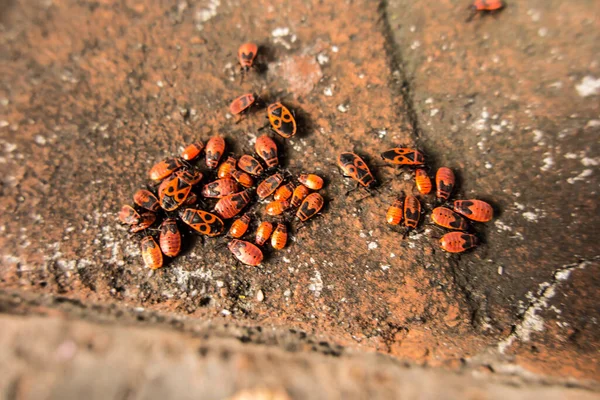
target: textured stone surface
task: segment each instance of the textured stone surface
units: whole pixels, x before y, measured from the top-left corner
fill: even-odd
[[[496,18],[478,18],[466,25],[463,4],[447,1],[435,8],[399,0],[378,5],[368,1],[350,1],[341,9],[336,1],[274,2],[181,2],[174,4],[137,1],[84,3],[65,1],[26,4],[2,3],[2,64],[0,136],[1,201],[7,211],[0,216],[0,285],[6,289],[67,297],[84,303],[144,308],[207,321],[291,328],[316,334],[342,346],[384,352],[422,364],[454,367],[462,361],[488,364],[513,360],[539,373],[586,378],[598,377],[597,280],[557,281],[556,274],[565,269],[595,277],[598,271],[596,237],[599,104],[594,80],[600,77],[597,21],[592,18],[597,2],[528,2],[527,8],[511,6]],[[268,101],[282,99],[303,118],[300,134],[284,145],[285,166],[295,173],[317,171],[327,179],[323,194],[329,202],[323,216],[292,232],[295,240],[284,252],[271,254],[261,268],[238,268],[219,239],[202,242],[188,236],[186,252],[161,270],[151,274],[142,265],[137,240],[116,223],[116,212],[145,181],[146,172],[153,163],[180,150],[186,143],[218,133],[225,136],[235,153],[249,152],[266,113],[257,110],[237,125],[227,113],[230,99],[252,90]],[[436,241],[441,232],[427,225],[406,239],[383,224],[385,209],[399,193],[414,191],[410,176],[377,166],[379,152],[396,144],[415,145],[424,150],[432,166],[449,165],[459,172],[458,196],[487,198],[498,208],[499,219],[477,230],[486,239],[482,248],[458,258],[441,254]],[[383,188],[372,196],[344,193],[352,187],[334,166],[338,151],[355,150],[370,162]],[[250,39],[261,45],[263,70],[251,72],[240,88],[235,55],[239,44]],[[545,331],[517,337],[530,310]],[[549,313],[552,305],[563,311],[559,327]],[[545,282],[567,299],[556,295],[545,302]],[[572,337],[571,329],[586,338],[585,345]],[[88,319],[95,313],[92,307],[81,316]],[[255,300],[259,289],[265,295],[262,303]],[[424,199],[425,208],[432,209],[432,199]]]

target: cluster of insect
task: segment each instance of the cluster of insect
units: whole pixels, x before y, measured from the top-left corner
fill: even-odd
[[[227,223],[246,209],[245,213],[231,223],[227,235],[231,239],[227,246],[236,259],[249,266],[258,266],[264,259],[263,251],[269,239],[272,249],[282,250],[288,242],[288,229],[286,220],[294,216],[304,222],[318,214],[324,206],[324,199],[317,191],[323,187],[324,180],[316,174],[300,174],[295,181],[290,173],[281,169],[277,144],[273,138],[266,134],[257,138],[254,147],[257,158],[247,153],[238,158],[230,155],[225,159],[226,143],[223,137],[212,136],[206,144],[200,141],[187,145],[179,156],[168,158],[157,163],[150,170],[148,175],[152,183],[137,191],[133,196],[134,205],[123,205],[118,215],[121,223],[129,225],[132,233],[142,232],[141,251],[145,265],[153,270],[164,266],[164,256],[174,258],[180,253],[182,246],[182,236],[178,224],[179,220],[194,231],[211,238],[225,234]],[[271,129],[285,140],[297,133],[296,119],[290,110],[279,101],[268,106],[267,113]],[[272,196],[272,200],[267,203],[264,213],[275,221],[261,221],[256,230],[254,243],[243,239],[248,232],[254,213],[249,209],[259,203],[252,200],[266,201]],[[239,48],[238,55],[243,77],[253,65],[258,49],[254,43],[246,43]],[[239,117],[258,103],[258,95],[246,94],[234,99],[229,108],[231,113]],[[204,150],[205,167],[201,171],[198,161]],[[151,232],[159,230],[158,243]],[[161,220],[160,228],[151,228]]]
[[[446,167],[440,167],[435,174],[435,193],[437,201],[444,204],[433,209],[431,213],[431,219],[434,224],[453,231],[442,236],[440,240],[440,245],[443,250],[452,253],[461,253],[477,246],[479,241],[476,235],[468,232],[471,227],[467,220],[479,222],[489,222],[493,217],[493,209],[491,205],[481,200],[455,200],[451,206],[449,201],[455,185],[455,176],[452,170]],[[415,186],[420,194],[424,196],[432,194],[433,188],[433,183],[426,169],[424,155],[416,149],[404,147],[397,147],[381,152],[381,158],[390,165],[415,168]],[[409,195],[403,198],[396,198],[385,214],[388,225],[397,226],[402,222],[406,228],[405,235],[418,227],[421,219],[422,209],[421,202],[417,196]],[[357,180],[357,184],[367,189],[373,189],[376,185],[376,180],[364,160],[355,153],[345,152],[338,156],[338,166],[342,169],[344,176]]]

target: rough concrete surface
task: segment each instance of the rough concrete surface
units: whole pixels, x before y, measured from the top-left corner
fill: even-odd
[[[502,13],[464,23],[468,13],[463,2],[362,1],[243,2],[210,0],[174,2],[0,2],[2,57],[0,91],[1,199],[5,211],[0,217],[0,286],[8,293],[36,299],[53,310],[56,297],[89,305],[76,318],[93,320],[101,307],[143,310],[232,327],[257,326],[312,334],[331,347],[384,353],[422,365],[537,373],[556,379],[598,380],[599,369],[597,210],[600,114],[599,2],[532,1],[511,3]],[[219,239],[201,241],[188,235],[186,252],[153,274],[143,267],[138,241],[116,222],[117,209],[141,186],[151,165],[193,141],[221,133],[235,153],[249,152],[265,117],[264,109],[251,113],[237,125],[227,111],[230,100],[250,90],[269,101],[280,99],[297,111],[303,122],[299,134],[282,145],[285,167],[296,173],[317,171],[327,179],[323,193],[328,203],[322,215],[301,228],[293,224],[293,242],[281,253],[272,253],[260,268],[238,267]],[[498,215],[492,223],[476,227],[485,244],[460,258],[442,253],[437,245],[438,229],[426,224],[406,238],[384,224],[385,209],[400,192],[413,193],[411,174],[380,167],[379,152],[402,143],[423,149],[432,168],[447,164],[458,172],[457,198],[477,197],[491,201]],[[347,192],[352,186],[334,166],[336,154],[349,149],[364,156],[383,185],[371,196]],[[240,88],[236,55],[239,44],[252,39],[261,46],[263,70],[252,71]],[[17,332],[30,322],[7,318]],[[107,326],[116,337],[136,334]],[[124,313],[114,313],[105,322],[119,323]],[[432,209],[433,198],[423,198],[425,209]],[[278,352],[278,341],[267,349]],[[255,300],[259,289],[265,301]]]

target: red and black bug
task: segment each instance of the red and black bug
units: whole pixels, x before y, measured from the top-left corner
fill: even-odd
[[[468,227],[466,220],[456,213],[449,209],[445,207],[438,207],[432,210],[431,218],[434,223],[440,226],[444,227],[448,229],[461,230],[466,230]]]
[[[250,93],[239,96],[231,102],[230,107],[230,112],[234,115],[238,115],[242,113],[247,111],[256,101],[258,97],[257,95]]]
[[[183,222],[198,232],[211,237],[219,235],[224,232],[224,223],[217,215],[198,209],[187,208],[180,212],[180,216]]]
[[[227,160],[220,165],[217,171],[217,175],[219,179],[233,178],[232,177],[232,173],[236,170],[237,160],[233,157],[229,156]]]
[[[160,208],[159,202],[155,195],[149,191],[144,189],[140,189],[134,194],[133,199],[135,204],[147,210],[155,212]]]
[[[479,200],[454,200],[454,210],[459,213],[474,221],[481,222],[486,222],[490,221],[493,217],[493,209],[491,205],[486,202]]]
[[[287,226],[283,223],[278,223],[276,228],[272,234],[271,239],[271,244],[274,249],[280,250],[284,248],[287,242],[288,237],[288,233]]]
[[[159,189],[159,198],[161,207],[167,211],[172,211],[180,207],[186,200],[192,189],[192,183],[182,176],[175,176],[170,179],[162,183]]]
[[[270,238],[274,228],[272,223],[267,221],[263,221],[259,226],[257,229],[256,234],[255,240],[256,244],[260,245],[261,246]]]
[[[241,238],[246,232],[250,224],[251,218],[248,214],[244,214],[243,216],[235,220],[232,224],[228,233],[230,237],[237,238]]]
[[[280,215],[286,210],[290,207],[290,203],[286,200],[281,200],[277,201],[273,201],[266,205],[266,213],[271,216],[275,216]]]
[[[221,218],[228,219],[232,218],[240,212],[250,202],[251,198],[251,192],[248,188],[247,190],[237,193],[226,196],[220,199],[214,207],[215,211]]]
[[[234,180],[235,180],[241,185],[247,188],[251,188],[254,184],[254,180],[250,175],[245,172],[237,170],[236,170],[231,173]]]
[[[421,194],[429,194],[432,189],[432,182],[425,169],[420,168],[415,171],[415,181],[417,189]]]
[[[257,190],[257,194],[259,198],[263,199],[267,197],[273,193],[280,185],[283,181],[283,175],[277,173],[270,176],[265,179],[258,185]]]
[[[274,196],[274,200],[288,200],[292,197],[295,187],[294,189],[294,184],[291,182],[279,187],[275,192]]]
[[[201,142],[196,142],[189,145],[182,151],[181,156],[184,160],[190,161],[193,160],[200,155],[201,152],[204,148],[204,144]]]
[[[134,208],[129,205],[123,205],[121,209],[118,214],[119,219],[123,224],[132,225],[139,223],[140,219],[140,215]]]
[[[140,215],[140,221],[136,224],[131,227],[130,231],[133,233],[139,232],[148,228],[156,221],[156,214],[148,211],[149,212],[145,212]]]
[[[255,150],[258,155],[263,159],[267,166],[269,168],[277,166],[279,162],[278,157],[277,145],[268,135],[263,135],[258,137],[255,144]]]
[[[141,244],[141,249],[142,257],[146,266],[151,269],[160,269],[163,265],[163,256],[161,251],[158,245],[152,236],[147,236],[142,239]]]
[[[494,12],[498,12],[503,9],[505,5],[504,1],[500,0],[474,0],[472,4],[469,7],[471,13],[469,17],[467,18],[466,22],[471,21],[474,16],[479,12],[483,13],[484,12],[490,13]]]
[[[401,222],[403,215],[403,199],[396,199],[392,204],[387,211],[386,216],[386,220],[388,224],[393,225],[397,225]]]
[[[342,169],[344,176],[352,178],[364,187],[371,188],[376,185],[376,181],[369,168],[365,162],[357,154],[349,152],[343,152],[338,157],[338,166]]]
[[[203,188],[201,193],[203,197],[212,198],[221,198],[239,191],[239,186],[237,182],[233,179],[227,178],[219,179],[210,183],[206,184]]]
[[[322,196],[318,193],[312,193],[306,197],[297,211],[296,216],[303,222],[309,219],[317,214],[322,208],[324,204],[324,200]]]
[[[260,162],[253,157],[249,155],[242,155],[238,161],[237,165],[239,169],[250,174],[255,175],[260,175],[264,170]]]
[[[225,150],[225,140],[221,137],[217,136],[213,136],[208,140],[206,147],[205,156],[206,164],[208,168],[212,169],[216,168],[218,164],[220,159],[223,155]]]
[[[387,150],[381,153],[383,160],[394,165],[404,165],[411,166],[420,165],[424,164],[424,157],[422,153],[417,150],[410,148],[399,147]]]
[[[304,199],[307,197],[310,192],[308,188],[300,183],[294,190],[291,201],[291,206],[294,207],[299,207]]]
[[[258,46],[253,43],[244,43],[239,47],[238,52],[238,59],[240,64],[240,68],[242,77],[246,74],[253,65],[253,63],[257,55],[258,50]]]
[[[163,160],[159,162],[152,167],[149,172],[149,178],[154,181],[159,181],[167,177],[177,170],[183,167],[184,165],[180,158],[175,157]]]
[[[244,264],[251,266],[258,266],[262,262],[263,258],[263,254],[261,250],[255,245],[249,242],[236,239],[233,239],[228,245],[229,249],[236,258],[237,259]]]
[[[421,209],[421,205],[418,199],[414,196],[408,195],[404,202],[404,225],[409,228],[416,228],[418,224],[420,219]]]
[[[452,253],[460,253],[477,246],[479,242],[478,238],[474,235],[462,232],[451,232],[444,235],[440,240],[440,244],[443,250]]]
[[[161,224],[159,240],[160,247],[165,256],[174,257],[178,255],[181,249],[181,235],[178,228],[176,220],[173,218],[168,218]]]
[[[446,200],[449,198],[453,190],[455,183],[455,177],[453,172],[450,168],[442,167],[437,170],[436,176],[436,196],[441,199]]]
[[[278,101],[277,103],[270,104],[267,110],[268,117],[272,128],[275,132],[284,138],[288,139],[296,134],[297,128],[296,120],[288,108]]]
[[[324,182],[322,178],[315,174],[302,174],[298,177],[298,181],[305,186],[312,190],[320,190],[323,186]]]

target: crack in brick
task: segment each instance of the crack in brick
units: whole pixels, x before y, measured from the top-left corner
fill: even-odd
[[[571,272],[577,269],[583,269],[595,261],[600,260],[600,255],[587,260],[580,260],[574,263],[564,265],[557,269],[553,272],[551,281],[540,284],[537,294],[529,303],[527,308],[517,317],[522,321],[513,326],[512,331],[507,338],[501,341],[497,345],[498,350],[502,355],[517,339],[525,342],[529,341],[532,333],[544,330],[544,320],[539,316],[539,312],[548,308],[548,301],[555,296],[557,288],[560,286],[561,282],[566,281],[569,277]]]

